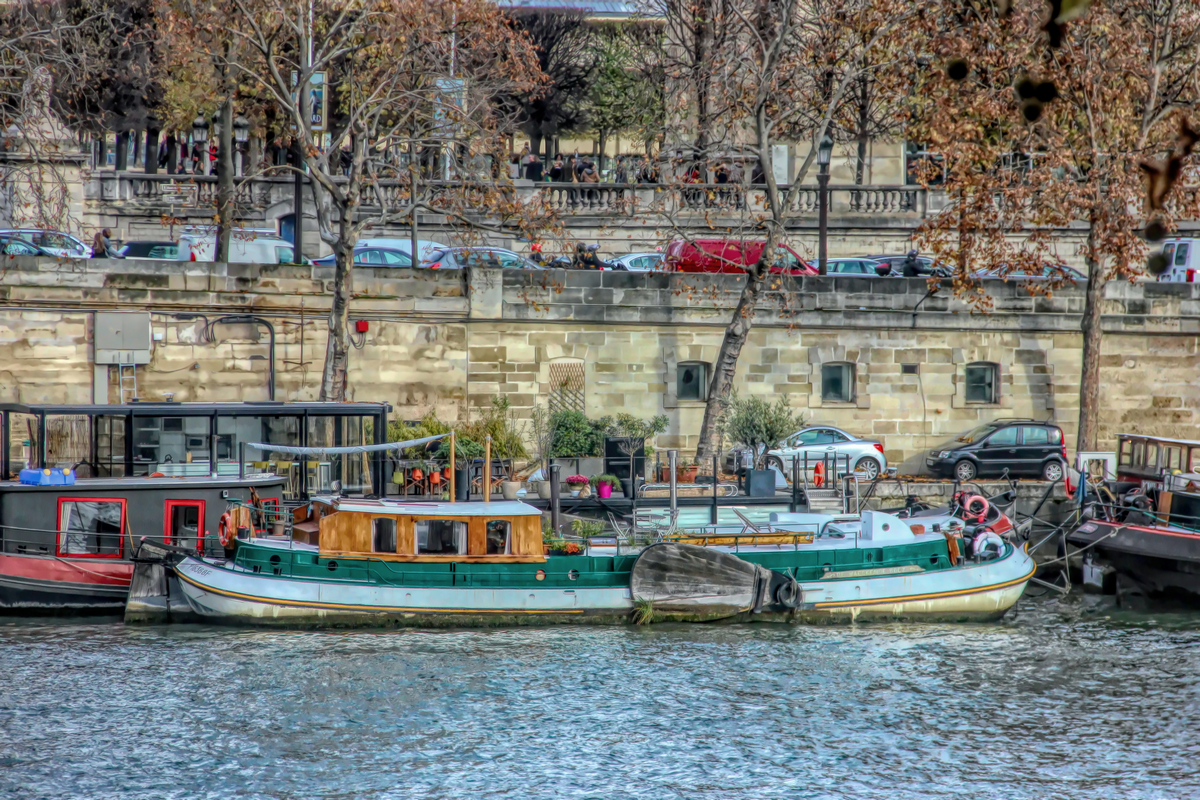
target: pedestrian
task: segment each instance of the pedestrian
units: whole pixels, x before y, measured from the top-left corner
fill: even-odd
[[[531,153],[526,163],[525,170],[525,179],[535,182],[541,182],[543,177],[543,172],[544,166],[537,153]]]
[[[164,137],[159,144],[159,149],[157,157],[157,165],[160,170],[166,167],[168,162],[168,148],[166,139]]]
[[[613,183],[624,184],[629,183],[629,174],[625,158],[624,156],[619,156],[613,174]]]
[[[585,184],[592,185],[596,184],[600,181],[599,171],[594,162],[588,160],[583,162],[583,168],[581,172],[580,181]],[[599,193],[594,189],[589,189],[585,194],[585,199],[589,205],[593,205],[599,201]]]
[[[202,160],[201,151],[199,145],[194,142],[191,149],[190,156],[193,175],[202,175]]]
[[[735,207],[739,209],[743,208],[743,200],[742,185],[744,178],[744,169],[740,161],[735,160],[730,167],[729,174],[729,183],[733,186],[732,193]]]
[[[551,182],[562,182],[564,179],[564,166],[561,154],[555,156],[555,158],[549,171],[549,177]]]
[[[96,259],[107,258],[111,259],[120,258],[115,249],[111,241],[112,233],[110,229],[104,228],[94,236],[92,247],[93,251],[92,258]]]
[[[714,172],[714,182],[718,187],[716,191],[719,204],[723,206],[728,203],[729,196],[726,188],[729,181],[729,168],[727,164],[723,162],[718,164]]]
[[[920,277],[928,273],[918,258],[918,250],[912,249],[908,253],[902,265],[902,275],[905,277]]]
[[[761,160],[757,160],[753,170],[750,182],[752,186],[762,186],[766,184],[765,172]]]

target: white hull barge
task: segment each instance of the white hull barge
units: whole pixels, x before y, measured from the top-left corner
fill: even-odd
[[[854,519],[812,514],[785,515],[767,530],[700,537],[690,534],[642,548],[591,545],[578,555],[546,555],[541,549],[539,511],[521,503],[413,503],[331,500],[319,520],[320,540],[316,545],[290,538],[253,537],[238,543],[235,559],[225,562],[179,554],[168,560],[190,613],[209,622],[302,627],[369,626],[489,626],[676,621],[749,620],[836,622],[877,619],[966,621],[997,619],[1016,603],[1035,567],[1022,547],[998,539],[957,545],[941,533],[916,533],[900,518],[872,511]]]

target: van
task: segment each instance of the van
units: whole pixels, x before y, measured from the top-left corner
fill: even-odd
[[[760,259],[765,242],[761,241],[740,239],[700,239],[691,241],[676,240],[669,243],[664,254],[664,266],[667,271],[693,273],[716,273],[739,274],[745,271],[745,266],[755,264]],[[817,275],[817,269],[808,263],[786,244],[778,244],[777,249],[777,258],[771,269],[772,274],[805,275]]]
[[[1161,282],[1182,282],[1191,283],[1198,282],[1198,273],[1200,273],[1200,256],[1197,249],[1200,244],[1200,239],[1180,239],[1167,239],[1162,248],[1162,253],[1167,262],[1167,269],[1156,278]]]
[[[286,264],[295,263],[294,251],[291,242],[274,235],[267,235],[255,232],[233,231],[230,242],[229,263]],[[212,233],[185,233],[180,236],[176,260],[210,262],[215,260],[216,244],[216,236]]]

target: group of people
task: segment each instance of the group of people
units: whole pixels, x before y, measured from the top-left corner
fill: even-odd
[[[582,155],[576,150],[571,156],[556,155],[548,168],[537,152],[532,152],[527,144],[512,160],[511,177],[540,182],[589,184],[601,182],[602,174],[596,160]],[[644,184],[656,184],[660,182],[660,174],[654,163],[643,157],[629,158],[625,156],[617,156],[609,176],[611,182],[619,184],[639,183]]]

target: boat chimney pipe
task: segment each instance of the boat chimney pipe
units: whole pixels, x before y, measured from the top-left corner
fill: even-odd
[[[491,490],[491,450],[492,438],[489,434],[485,439],[484,450],[484,471],[482,483],[483,491],[483,502],[490,502]]]
[[[245,466],[246,446],[244,441],[239,443],[238,448],[238,472],[239,480],[245,480]]]
[[[560,465],[556,464],[551,464],[548,469],[550,484],[550,502],[551,524],[553,535],[557,538],[559,529],[560,519]]]
[[[676,474],[678,450],[668,450],[668,460],[670,499],[670,509],[673,515],[677,510],[677,476]]]

